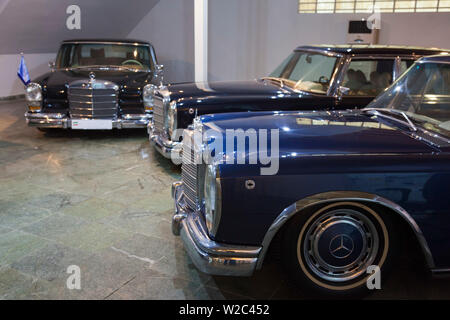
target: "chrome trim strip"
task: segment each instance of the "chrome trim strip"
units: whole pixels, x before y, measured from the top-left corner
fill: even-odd
[[[342,95],[339,91],[339,87],[343,85],[345,75],[347,71],[350,61],[350,57],[346,56],[341,58],[339,62],[338,71],[335,75],[333,79],[333,83],[330,86],[329,92],[327,94],[336,98],[341,99]]]
[[[390,59],[395,60],[397,57],[402,58],[413,58],[417,59],[424,56],[420,55],[411,55],[403,54],[405,55],[385,54],[350,54],[349,56],[353,59],[366,59],[370,58],[375,59]]]
[[[303,210],[310,207],[327,203],[341,201],[366,202],[376,203],[388,208],[400,215],[408,224],[412,229],[423,251],[427,264],[430,269],[433,269],[435,265],[433,257],[426,240],[418,225],[408,212],[398,205],[389,200],[376,195],[363,192],[353,191],[338,191],[336,192],[327,192],[310,196],[290,205],[281,212],[269,228],[264,237],[262,244],[262,249],[257,266],[257,270],[261,269],[266,254],[272,240],[276,234],[287,221],[293,216]]]
[[[420,60],[416,61],[416,63],[420,63],[421,64],[425,63],[429,63],[446,64],[450,64],[450,61],[437,60],[433,60],[430,58],[426,59],[428,60]],[[441,56],[445,56],[447,55],[443,55]],[[432,60],[429,60],[430,59]]]
[[[72,126],[72,120],[78,120],[76,119],[70,119],[67,115],[59,113],[31,113],[27,112],[24,116],[25,116],[27,124],[31,127],[51,128],[70,129]],[[145,128],[148,124],[151,119],[152,115],[150,114],[137,114],[135,115],[125,115],[121,118],[116,119],[112,119],[112,125],[114,129],[122,129]]]

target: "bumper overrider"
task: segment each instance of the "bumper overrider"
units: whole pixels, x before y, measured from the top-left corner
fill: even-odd
[[[182,142],[172,141],[158,132],[157,132],[151,122],[149,122],[148,127],[149,140],[151,145],[163,156],[168,159],[172,159],[172,151],[177,158],[181,156],[181,149]]]
[[[187,251],[192,261],[199,270],[205,273],[215,275],[242,276],[248,276],[252,275],[256,268],[261,250],[261,247],[232,245],[216,242],[209,237],[202,215],[198,212],[189,211],[185,205],[182,182],[175,182],[172,187],[172,193],[175,203],[175,212],[172,221],[172,230],[175,235],[181,235],[182,240]]]
[[[72,128],[72,121],[76,121],[80,119],[72,119],[65,114],[61,113],[34,113],[28,112],[24,114],[28,125],[32,127],[49,128],[57,128],[68,129]],[[112,128],[117,129],[146,128],[152,117],[152,114],[130,114],[128,115],[124,115],[120,118],[112,119]]]

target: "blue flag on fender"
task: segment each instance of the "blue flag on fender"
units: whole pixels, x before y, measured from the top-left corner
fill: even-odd
[[[22,54],[19,67],[18,72],[17,71],[18,76],[24,84],[25,85],[29,84],[30,82],[30,78],[28,70],[26,66],[25,60],[23,55]]]

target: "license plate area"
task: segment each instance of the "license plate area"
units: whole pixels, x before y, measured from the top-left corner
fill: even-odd
[[[112,128],[112,120],[95,119],[89,120],[91,119],[73,119],[72,122],[72,129],[77,130],[111,130]]]

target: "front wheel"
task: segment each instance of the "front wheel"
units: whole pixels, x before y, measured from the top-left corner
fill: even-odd
[[[330,297],[354,297],[369,293],[367,282],[373,271],[378,267],[381,280],[387,275],[395,244],[392,224],[388,216],[381,212],[377,212],[364,204],[351,202],[340,202],[327,205],[309,213],[300,214],[293,218],[285,234],[284,241],[284,262],[290,274],[302,288],[307,287],[312,293]],[[376,281],[371,278],[370,280],[376,285]]]

